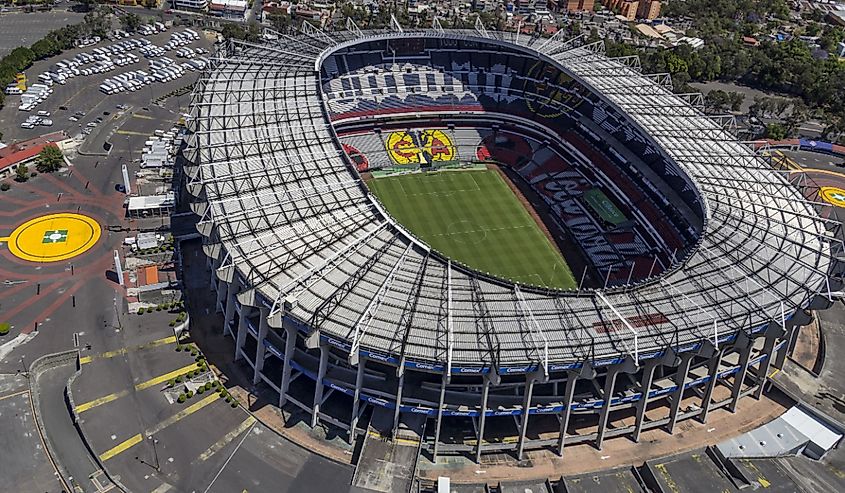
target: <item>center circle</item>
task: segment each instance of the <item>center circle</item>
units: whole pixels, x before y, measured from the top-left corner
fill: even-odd
[[[44,263],[66,260],[80,255],[95,245],[101,235],[101,226],[93,219],[84,215],[73,213],[58,213],[38,217],[30,220],[17,227],[8,238],[8,245],[11,253],[22,260]]]

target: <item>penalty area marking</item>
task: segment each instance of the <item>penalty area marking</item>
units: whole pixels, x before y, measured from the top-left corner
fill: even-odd
[[[30,220],[17,227],[9,237],[0,237],[0,241],[7,242],[10,253],[23,260],[41,263],[55,262],[69,259],[82,254],[94,246],[101,236],[101,226],[93,219],[84,215],[73,213],[58,213],[41,216]]]

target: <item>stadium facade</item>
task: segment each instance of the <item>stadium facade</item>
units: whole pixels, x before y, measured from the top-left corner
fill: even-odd
[[[625,435],[638,441],[642,430],[664,426],[670,433],[683,418],[706,421],[709,410],[724,407],[735,411],[740,397],[762,395],[766,375],[782,365],[799,326],[809,323],[811,310],[827,308],[840,294],[842,242],[838,224],[812,190],[798,190],[752,146],[736,141],[728,120],[703,115],[701,94],[673,94],[668,74],[643,75],[636,57],[607,58],[602,44],[488,31],[479,23],[474,30],[412,30],[361,31],[351,22],[344,31],[326,33],[306,24],[302,34],[263,43],[229,42],[194,88],[189,121],[187,188],[192,193],[225,332],[236,340],[236,357],[254,368],[254,378],[279,392],[279,404],[300,407],[314,426],[321,422],[361,434],[363,419],[390,418],[394,431],[415,422],[429,453],[481,453],[547,448],[563,454],[564,445]],[[621,249],[613,246],[614,229],[580,237],[573,226],[580,195],[543,194],[564,230],[579,246],[587,267],[578,290],[566,291],[518,284],[462,266],[437,252],[397,223],[369,192],[339,135],[369,132],[369,139],[385,139],[382,129],[411,122],[452,135],[456,154],[464,154],[460,129],[473,128],[495,148],[499,134],[523,135],[539,148],[558,149],[582,157],[581,173],[625,207],[632,219],[625,233],[643,238],[642,248]],[[510,163],[515,170],[545,165],[528,159]],[[602,238],[603,250],[587,249],[589,239]],[[584,169],[598,159],[604,165]]]

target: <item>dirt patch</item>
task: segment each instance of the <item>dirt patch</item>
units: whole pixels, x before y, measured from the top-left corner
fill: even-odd
[[[790,357],[794,362],[810,372],[817,373],[817,369],[818,363],[821,340],[821,336],[817,319],[814,314],[813,321],[809,324],[798,329],[798,334],[794,350]]]

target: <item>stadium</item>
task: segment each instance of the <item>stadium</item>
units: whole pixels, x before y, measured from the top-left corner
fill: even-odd
[[[815,189],[792,186],[788,173],[773,169],[763,148],[740,142],[731,134],[731,119],[704,116],[701,94],[673,94],[668,74],[641,74],[637,57],[607,58],[603,44],[489,31],[478,22],[473,30],[405,30],[394,21],[387,31],[362,31],[350,21],[345,29],[328,33],[304,23],[302,33],[260,43],[229,41],[195,87],[190,111],[186,177],[225,329],[236,340],[236,358],[254,368],[254,380],[279,392],[279,406],[294,406],[318,423],[346,430],[351,442],[371,428],[419,440],[419,448],[432,455],[507,452],[521,458],[527,449],[548,449],[563,455],[565,445],[625,436],[637,442],[643,430],[662,427],[671,433],[681,419],[705,420],[714,408],[734,410],[742,396],[761,397],[767,375],[783,363],[798,328],[841,296],[841,231]]]

